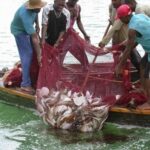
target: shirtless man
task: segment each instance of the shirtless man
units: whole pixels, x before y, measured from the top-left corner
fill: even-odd
[[[70,27],[68,27],[72,30],[71,31],[75,33],[74,29],[73,28],[73,27],[75,23],[76,22],[79,29],[83,35],[85,40],[88,42],[90,42],[90,38],[85,31],[85,30],[82,23],[81,18],[81,8],[79,4],[77,4],[78,0],[68,0],[66,4],[66,8],[69,10],[70,14]],[[75,46],[75,48],[73,45],[77,45],[74,43],[72,43],[72,45],[70,48],[65,50],[61,55],[61,62],[63,62],[65,56],[68,50],[69,50],[72,55],[81,63],[83,70],[87,70],[89,65],[88,59],[86,54],[85,52],[85,48],[81,46],[80,48]],[[79,42],[77,37],[76,40],[75,41],[71,41],[69,42],[75,42],[80,43],[80,40]],[[76,36],[78,37],[79,35]]]
[[[81,20],[81,14],[80,16],[81,11],[81,7],[78,3],[77,5],[78,0],[68,0],[68,2],[66,4],[67,9],[70,11],[71,17],[70,27],[74,27],[73,26],[76,20],[77,24],[77,25],[80,30],[84,36],[85,40],[89,41],[90,39],[90,38],[85,31]]]

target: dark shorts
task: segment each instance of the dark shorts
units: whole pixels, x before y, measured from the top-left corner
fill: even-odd
[[[148,62],[148,54],[144,54],[146,55],[142,58],[141,63],[142,68],[144,68],[144,78],[149,79],[150,79],[150,62]]]
[[[140,67],[141,57],[139,53],[136,49],[133,49],[130,54],[131,62],[137,70],[139,73],[140,71]]]

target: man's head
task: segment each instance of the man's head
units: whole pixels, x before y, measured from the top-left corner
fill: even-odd
[[[122,3],[122,1],[120,0],[112,0],[112,3],[113,7],[117,9]]]
[[[131,8],[127,5],[125,4],[121,5],[117,10],[117,16],[123,23],[128,24],[131,18],[132,14]]]
[[[56,11],[61,12],[65,6],[66,0],[54,0],[54,6],[56,10]]]
[[[129,5],[132,10],[132,11],[136,11],[135,10],[137,4],[136,0],[125,0],[125,4]]]
[[[75,6],[78,1],[79,0],[68,0],[69,5],[71,6]]]

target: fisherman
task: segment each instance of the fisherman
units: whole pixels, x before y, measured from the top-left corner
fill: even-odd
[[[136,0],[125,0],[125,4],[129,5],[132,11],[136,13],[134,14],[138,14],[143,13],[148,16],[150,17],[150,5],[144,4],[146,5],[138,3],[137,4]]]
[[[76,20],[77,24],[78,28],[79,28],[83,35],[85,39],[85,40],[90,41],[90,38],[87,34],[84,29],[83,24],[81,20],[81,7],[78,3],[77,5],[78,0],[68,0],[68,2],[66,4],[67,8],[70,12],[71,16],[71,26],[72,28]]]
[[[45,42],[45,41],[52,46],[57,47],[57,49],[60,43],[60,42],[63,38],[64,33],[66,32],[68,28],[72,28],[75,21],[77,20],[77,25],[78,23],[79,28],[84,35],[84,36],[88,41],[89,39],[89,37],[84,30],[81,20],[80,13],[80,6],[76,4],[78,2],[76,1],[68,1],[67,6],[69,7],[67,7],[71,12],[71,17],[70,16],[70,12],[66,9],[65,0],[55,0],[53,5],[48,4],[44,9],[43,11],[42,18],[42,46]],[[63,49],[59,54],[60,62],[62,65],[65,56],[68,51],[69,51],[80,61],[83,66],[83,68],[86,68],[88,63],[88,60],[84,50],[80,51],[77,49],[76,51],[76,47],[73,51],[70,47],[70,49]]]
[[[118,19],[114,18],[116,17],[116,9],[124,2],[121,0],[112,0],[112,2],[110,6],[109,7],[109,12],[110,20],[109,18],[110,23],[112,26],[111,28],[101,41],[100,40],[99,46],[102,48],[109,43],[109,42],[112,38],[112,45],[119,44],[125,40],[126,39],[127,39],[128,26],[124,24]]]
[[[113,16],[112,14],[113,18],[115,16],[114,20],[111,21],[114,22],[111,29],[110,29],[106,35],[99,44],[99,45],[102,49],[111,39],[112,37],[112,45],[121,44],[119,45],[124,45],[124,43],[127,39],[128,31],[128,25],[123,23],[119,18],[116,18],[116,9],[120,6],[124,3],[124,0],[112,0],[112,5],[115,9],[115,11],[113,8]],[[140,63],[141,58],[140,54],[138,52],[135,48],[134,50],[130,52],[132,53],[130,55],[132,64],[134,65],[138,72],[139,72],[140,68],[139,61]]]
[[[22,76],[21,89],[24,91],[28,92],[32,92],[33,90],[31,86],[30,69],[31,64],[32,60],[33,52],[33,47],[36,52],[38,61],[40,64],[41,54],[41,48],[40,48],[38,35],[36,31],[37,30],[39,31],[38,24],[37,25],[36,23],[37,29],[35,29],[34,27],[34,23],[36,22],[38,23],[37,17],[37,16],[40,11],[42,7],[46,5],[46,2],[44,2],[41,0],[29,0],[20,7],[15,14],[15,15],[11,24],[11,33],[14,35],[16,43],[18,48],[19,54],[21,61],[22,69]]]
[[[99,44],[100,47],[103,47],[108,44],[108,43],[112,38],[112,42],[113,46],[115,44],[119,44],[124,41],[125,38],[126,40],[127,34],[127,30],[128,32],[127,26],[126,24],[124,28],[123,25],[123,24],[119,19],[115,20],[116,13],[116,9],[122,4],[124,3],[128,5],[129,5],[133,12],[135,12],[135,14],[143,13],[148,16],[150,17],[150,5],[145,5],[137,3],[136,0],[112,0],[112,6],[111,4],[109,10],[110,14],[110,18],[109,20],[113,26],[112,27],[106,35]],[[116,32],[120,32],[117,36]]]
[[[126,4],[131,8],[132,12],[136,13],[134,14],[138,14],[142,13],[150,17],[150,5],[146,5],[137,3],[136,0],[124,0],[124,4]],[[125,45],[127,40],[126,40],[121,43]]]
[[[68,0],[66,4],[66,7],[69,11],[71,16],[70,17],[70,30],[71,28],[74,32],[75,30],[73,28],[73,27],[75,23],[76,22],[79,29],[83,35],[85,40],[88,42],[90,42],[90,35],[89,37],[85,30],[81,19],[81,7],[78,3],[77,4],[78,0]],[[83,70],[88,70],[89,64],[87,56],[85,52],[85,49],[84,48],[79,50],[79,48],[74,47],[74,49],[73,47],[71,51],[70,49],[70,53],[77,58],[82,65]],[[65,54],[61,54],[64,55],[64,56],[62,56],[62,62],[64,58],[63,58],[66,55]],[[75,43],[76,42],[81,42],[76,39]]]
[[[52,46],[57,47],[58,47],[59,44],[62,37],[68,28],[69,28],[70,24],[70,15],[69,11],[65,8],[65,0],[54,0],[54,4],[49,4],[44,7],[42,15],[42,31],[41,42],[42,46],[45,42],[45,41]]]
[[[145,54],[140,63],[140,76],[142,87],[145,93],[148,98],[148,101],[144,104],[139,107],[145,109],[150,108],[150,67],[150,29],[149,31],[150,23],[150,18],[147,16],[143,14],[137,14],[133,15],[131,9],[128,5],[124,4],[117,9],[117,15],[123,23],[128,24],[129,28],[127,44],[125,51],[124,51],[119,63],[116,67],[116,69],[115,71],[117,76],[122,73],[123,66],[127,60],[132,50],[139,44],[142,46],[145,52]]]

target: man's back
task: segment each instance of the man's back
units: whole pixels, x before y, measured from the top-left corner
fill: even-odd
[[[135,11],[136,14],[138,14],[142,13],[150,17],[150,5],[139,4],[139,2],[136,6]]]
[[[140,44],[142,45],[145,50],[150,51],[150,28],[149,30],[150,26],[150,18],[147,16],[143,14],[135,14],[137,15],[133,15],[129,23],[129,29],[131,29],[137,31],[137,33],[139,33],[139,35],[137,35],[136,41]]]
[[[34,23],[37,15],[38,14],[25,8],[25,6],[24,5],[20,7],[17,11],[11,24],[11,32],[13,35],[17,35],[23,33],[31,34],[35,32],[35,30],[33,26]]]

